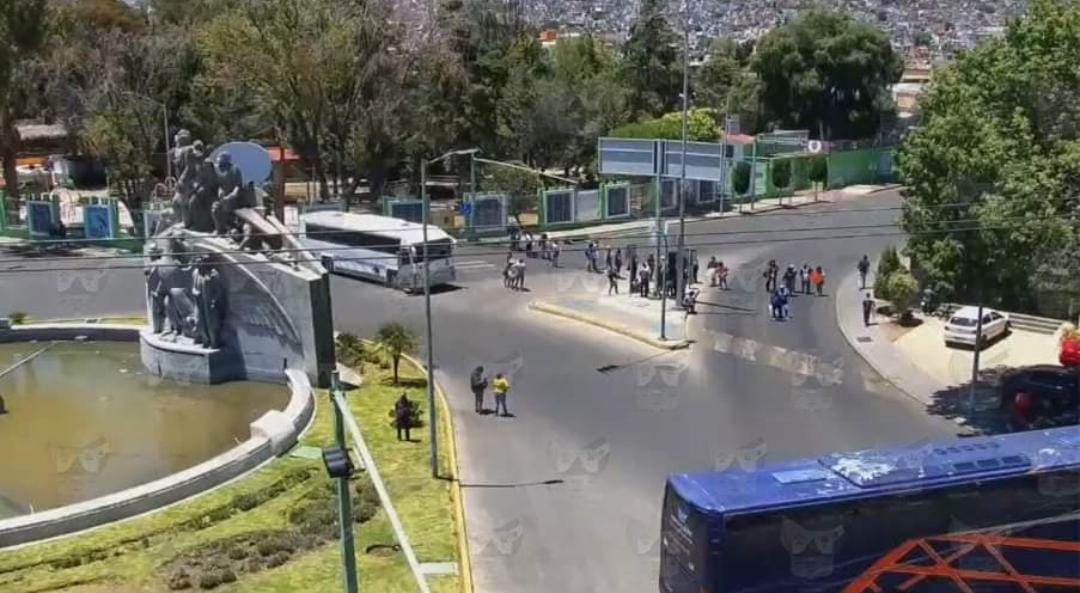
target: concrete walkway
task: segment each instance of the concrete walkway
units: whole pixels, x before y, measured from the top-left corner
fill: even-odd
[[[689,343],[687,336],[687,316],[683,311],[674,308],[674,302],[669,298],[666,303],[664,338],[661,338],[661,326],[662,304],[660,299],[647,299],[627,294],[627,279],[619,280],[619,286],[622,293],[618,295],[606,295],[606,279],[602,289],[582,290],[562,291],[558,294],[532,301],[529,306],[532,310],[562,317],[611,331],[661,349],[677,349],[687,347]],[[598,280],[603,275],[593,274]]]
[[[836,319],[842,334],[856,352],[879,374],[903,392],[927,406],[934,404],[934,394],[946,390],[948,385],[938,380],[915,365],[885,334],[877,323],[887,321],[883,319],[872,319],[870,327],[863,324],[861,303],[868,290],[860,290],[857,274],[853,269],[839,285],[836,294]],[[867,279],[868,286],[872,284],[872,276]]]

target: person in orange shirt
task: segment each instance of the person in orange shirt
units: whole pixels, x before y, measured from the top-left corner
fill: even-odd
[[[821,266],[817,266],[811,273],[810,278],[811,283],[816,287],[817,295],[819,296],[823,296],[823,287],[825,279],[825,275]]]

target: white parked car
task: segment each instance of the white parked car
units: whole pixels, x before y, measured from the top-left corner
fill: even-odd
[[[946,324],[944,331],[944,339],[946,346],[953,344],[962,344],[975,346],[978,322],[978,307],[967,306],[955,311],[951,316]],[[1008,315],[991,309],[983,308],[982,341],[981,345],[985,345],[1007,333],[1011,327]]]

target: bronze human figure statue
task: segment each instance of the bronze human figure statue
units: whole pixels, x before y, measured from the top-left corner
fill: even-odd
[[[194,191],[189,207],[189,220],[185,227],[191,230],[202,232],[214,232],[215,228],[213,213],[213,207],[218,199],[217,177],[213,162],[208,158],[199,161]]]
[[[172,163],[177,175],[177,183],[172,203],[174,214],[177,222],[189,227],[190,219],[190,208],[191,200],[194,194],[199,162],[203,159],[203,147],[201,141],[194,141],[190,132],[183,128],[175,136],[175,145],[170,156]]]
[[[221,332],[224,319],[225,305],[224,300],[226,295],[221,274],[210,262],[208,258],[203,258],[194,266],[192,288],[192,292],[195,302],[197,326],[196,342],[208,348],[219,348]]]
[[[215,232],[220,235],[230,236],[237,225],[234,213],[238,209],[253,206],[249,188],[244,186],[241,171],[233,165],[231,156],[228,152],[224,151],[218,154],[215,166],[215,171],[219,197],[212,209],[215,226]]]

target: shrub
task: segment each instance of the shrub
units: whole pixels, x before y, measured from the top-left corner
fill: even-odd
[[[248,511],[258,506],[261,502],[257,494],[253,493],[244,493],[235,497],[232,502],[232,506],[242,511]]]
[[[192,585],[190,577],[184,569],[180,568],[171,573],[168,580],[168,586],[170,590],[181,590],[191,588]]]
[[[236,574],[230,569],[227,568],[220,572],[220,579],[222,583],[231,583],[236,582],[237,578]]]
[[[211,571],[201,575],[199,579],[199,587],[202,589],[214,589],[222,583],[221,576],[217,571]]]
[[[750,186],[751,168],[750,164],[744,161],[739,161],[735,166],[732,173],[732,189],[736,195],[742,196],[747,194]]]
[[[268,559],[266,564],[268,568],[272,568],[283,565],[288,561],[290,556],[287,552],[281,551],[278,552]]]
[[[902,269],[892,273],[888,278],[886,283],[887,291],[887,298],[894,306],[898,314],[906,317],[909,312],[918,292],[918,286],[916,281],[912,275],[907,271]]]
[[[27,314],[23,312],[12,312],[8,314],[8,319],[12,325],[19,325],[24,324],[27,318]]]
[[[809,172],[808,176],[811,182],[824,185],[828,180],[828,163],[825,157],[818,156],[813,158],[810,164]]]
[[[229,549],[228,553],[228,557],[232,560],[242,560],[248,556],[248,551],[241,547],[235,547]]]
[[[773,162],[772,177],[773,183],[776,189],[780,190],[788,188],[791,182],[792,169],[790,160],[784,159]]]

